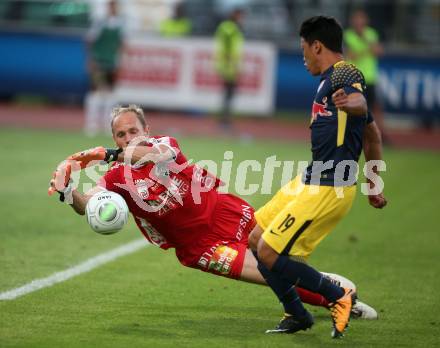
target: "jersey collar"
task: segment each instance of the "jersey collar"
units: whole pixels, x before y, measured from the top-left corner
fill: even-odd
[[[325,78],[327,77],[333,72],[334,68],[341,64],[345,62],[344,60],[341,60],[337,62],[324,71],[321,75],[321,78]]]

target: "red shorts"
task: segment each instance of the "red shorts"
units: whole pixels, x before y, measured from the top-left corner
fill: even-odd
[[[176,254],[179,260],[183,265],[230,278],[239,279],[243,266],[244,259],[248,245],[248,236],[254,227],[256,223],[254,216],[254,209],[245,201],[238,197],[228,194],[219,194],[217,204],[213,214],[209,229],[196,245],[192,245],[191,248],[180,249],[176,249]]]

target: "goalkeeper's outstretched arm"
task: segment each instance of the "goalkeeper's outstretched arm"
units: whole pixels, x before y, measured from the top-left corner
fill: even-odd
[[[72,193],[72,203],[70,204],[73,209],[77,214],[81,215],[85,215],[85,212],[86,206],[90,198],[96,193],[103,190],[101,187],[97,186],[90,190],[85,194],[82,193],[77,190],[73,190]]]

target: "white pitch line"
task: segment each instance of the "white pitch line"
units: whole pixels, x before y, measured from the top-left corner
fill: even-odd
[[[67,280],[80,274],[88,272],[98,267],[125,255],[130,254],[140,249],[149,245],[146,239],[139,239],[136,240],[104,253],[100,254],[66,270],[55,273],[45,278],[37,279],[20,287],[0,293],[0,300],[12,300],[32,292],[39,290],[43,288],[52,286],[56,284]]]

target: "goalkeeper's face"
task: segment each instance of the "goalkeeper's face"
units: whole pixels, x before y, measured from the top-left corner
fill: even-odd
[[[123,148],[127,147],[132,140],[138,137],[145,138],[145,141],[147,141],[149,136],[149,128],[146,124],[145,128],[137,117],[133,112],[127,112],[117,116],[114,120],[112,130],[114,140],[117,147]]]

